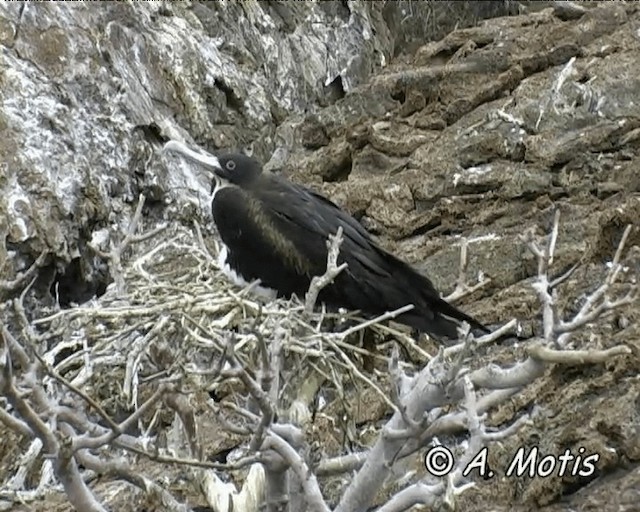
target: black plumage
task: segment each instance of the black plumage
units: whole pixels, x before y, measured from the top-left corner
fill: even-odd
[[[478,321],[443,300],[429,279],[379,246],[357,220],[326,198],[302,186],[270,173],[264,173],[256,160],[242,154],[227,154],[216,157],[195,153],[179,143],[171,141],[164,148],[178,152],[208,167],[215,174],[216,184],[213,196],[212,212],[215,223],[226,249],[226,263],[246,281],[260,280],[263,287],[275,290],[279,296],[305,296],[312,278],[325,272],[327,261],[327,238],[343,226],[343,238],[338,263],[347,262],[347,267],[336,278],[334,282],[320,292],[318,299],[330,308],[340,307],[374,316],[411,304],[415,307],[394,320],[437,337],[455,338],[460,321],[466,321],[474,328],[488,331]]]

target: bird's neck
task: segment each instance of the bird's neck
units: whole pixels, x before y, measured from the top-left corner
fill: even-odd
[[[215,177],[215,185],[211,197],[212,201],[215,200],[216,194],[221,190],[228,187],[234,186],[227,180],[223,179],[219,177]]]

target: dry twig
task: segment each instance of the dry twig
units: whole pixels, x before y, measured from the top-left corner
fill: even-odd
[[[305,298],[305,311],[308,315],[312,312],[316,304],[318,296],[322,289],[331,284],[334,280],[347,266],[346,262],[339,265],[337,263],[339,252],[343,239],[343,230],[340,225],[335,235],[330,235],[327,244],[328,251],[327,258],[327,268],[325,273],[320,276],[314,276]]]

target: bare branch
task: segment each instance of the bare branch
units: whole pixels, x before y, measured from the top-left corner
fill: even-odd
[[[340,333],[341,339],[345,339],[354,333],[364,329],[373,325],[376,325],[387,320],[390,320],[414,308],[414,304],[410,304],[399,308],[393,311],[387,312],[372,319],[363,322],[350,328],[345,330]]]
[[[48,250],[43,250],[30,267],[25,272],[18,272],[13,280],[0,280],[0,293],[5,292],[12,292],[21,288],[28,282],[36,277],[37,272],[44,264],[49,254]]]
[[[45,451],[53,460],[54,470],[57,478],[61,482],[70,501],[77,510],[85,510],[89,512],[102,512],[106,511],[89,490],[81,475],[72,451],[70,440],[59,442],[51,428],[41,419],[39,414],[28,401],[30,394],[18,392],[15,386],[10,353],[6,335],[7,331],[3,328],[1,336],[2,340],[2,355],[0,359],[2,366],[0,370],[0,391],[6,398],[16,412],[24,422],[43,443]],[[37,388],[38,384],[33,384],[36,388],[33,393],[40,392]]]
[[[126,481],[136,486],[150,496],[157,496],[158,502],[163,504],[167,509],[176,512],[190,512],[191,508],[178,502],[172,494],[149,478],[135,471],[131,471],[126,463],[113,461],[106,462],[87,452],[82,452],[78,454],[78,458],[83,465],[101,475],[110,475]]]
[[[570,366],[602,363],[614,357],[632,354],[632,350],[628,347],[623,345],[618,345],[605,350],[555,350],[540,344],[533,344],[526,349],[531,357],[543,362],[547,363],[569,365]]]
[[[270,432],[266,438],[262,448],[264,450],[273,450],[282,457],[296,474],[303,488],[304,494],[307,500],[307,511],[329,512],[330,510],[324,501],[315,476],[296,451],[291,446],[288,442],[274,432]]]
[[[491,278],[486,278],[472,286],[467,283],[466,274],[468,263],[468,240],[464,237],[460,244],[460,259],[458,271],[458,275],[455,288],[452,293],[445,297],[444,300],[448,302],[454,302],[486,286],[491,283]]]
[[[343,240],[343,230],[341,225],[335,235],[330,235],[327,244],[328,249],[327,260],[327,271],[321,276],[315,276],[312,280],[308,291],[305,298],[305,311],[308,315],[312,312],[316,304],[318,296],[322,289],[331,284],[334,280],[347,266],[346,262],[338,266],[337,261],[341,244]]]

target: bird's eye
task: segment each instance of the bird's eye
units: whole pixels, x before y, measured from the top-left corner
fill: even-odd
[[[232,171],[236,168],[236,164],[235,161],[231,160],[230,160],[225,163],[226,168],[230,171]]]

